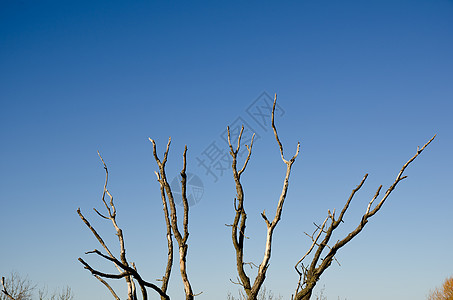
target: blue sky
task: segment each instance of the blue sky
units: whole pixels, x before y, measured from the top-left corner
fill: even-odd
[[[453,1],[433,1],[309,1],[190,2],[59,1],[1,1],[0,6],[0,222],[1,229],[0,270],[3,275],[15,270],[42,285],[53,287],[71,285],[77,299],[109,299],[108,292],[76,261],[86,251],[100,247],[75,212],[79,206],[113,248],[117,247],[111,225],[98,218],[90,208],[100,208],[104,173],[96,151],[100,150],[110,170],[110,187],[118,208],[118,223],[124,230],[128,256],[151,282],[163,275],[166,254],[163,216],[149,137],[155,139],[162,154],[169,135],[173,138],[166,172],[171,179],[179,173],[184,145],[188,146],[188,170],[202,179],[205,191],[200,202],[191,208],[188,268],[194,292],[203,292],[198,299],[223,299],[238,288],[229,281],[236,278],[234,252],[227,223],[233,222],[235,189],[229,169],[212,177],[199,163],[212,143],[227,150],[221,136],[227,126],[244,121],[259,135],[244,180],[248,217],[246,260],[260,263],[264,251],[265,225],[259,214],[264,209],[272,216],[281,187],[285,168],[267,122],[262,128],[249,112],[268,96],[278,92],[281,112],[276,121],[287,155],[294,153],[297,141],[301,141],[301,152],[294,166],[282,219],[275,232],[273,253],[266,281],[267,288],[289,299],[298,281],[293,266],[311,245],[303,231],[312,232],[312,222],[322,222],[328,209],[341,208],[352,190],[367,172],[370,178],[353,203],[338,238],[357,225],[378,185],[389,186],[404,163],[435,133],[438,137],[407,171],[408,179],[404,180],[363,232],[337,255],[342,267],[332,265],[317,286],[324,286],[328,299],[424,299],[429,290],[453,273],[451,222],[453,149]],[[169,292],[174,299],[183,299],[178,268],[175,264]],[[93,265],[107,271],[113,268],[94,257],[83,257]]]

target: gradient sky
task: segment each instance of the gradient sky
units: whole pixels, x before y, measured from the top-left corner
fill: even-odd
[[[328,299],[422,299],[446,277],[453,274],[452,198],[453,170],[453,1],[407,1],[214,1],[167,2],[123,1],[0,1],[0,271],[3,276],[14,270],[51,289],[69,285],[78,299],[110,299],[109,293],[76,259],[83,256],[92,266],[107,271],[116,270],[96,257],[85,257],[84,252],[100,247],[75,212],[79,206],[113,249],[118,250],[112,226],[92,213],[92,207],[102,209],[100,199],[105,175],[96,151],[100,150],[110,170],[110,190],[115,197],[118,213],[117,221],[124,231],[128,258],[135,262],[145,278],[153,282],[164,274],[166,243],[159,188],[153,171],[157,170],[148,136],[156,140],[161,156],[169,135],[173,138],[166,172],[170,180],[180,172],[184,145],[188,146],[188,170],[203,181],[204,193],[200,202],[191,207],[188,269],[194,292],[204,292],[197,299],[225,299],[228,291],[237,292],[234,252],[227,224],[233,221],[235,189],[229,168],[215,178],[198,163],[213,144],[227,150],[222,138],[226,126],[244,122],[258,134],[251,160],[243,178],[248,216],[246,260],[259,264],[263,257],[265,225],[259,214],[264,208],[269,216],[274,213],[285,170],[268,123],[253,118],[258,103],[278,92],[280,111],[276,121],[287,156],[294,154],[297,142],[301,140],[301,152],[294,166],[282,219],[275,232],[273,252],[266,282],[267,288],[289,300],[298,279],[293,267],[311,243],[304,233],[314,230],[312,222],[322,222],[328,209],[339,209],[366,172],[370,179],[357,196],[334,241],[356,226],[378,185],[390,186],[402,165],[435,133],[437,138],[408,169],[405,179],[362,233],[336,255],[342,267],[335,264],[321,277],[317,291],[324,286]],[[169,292],[173,299],[183,299],[178,265],[174,265]],[[117,292],[125,298],[122,281]]]

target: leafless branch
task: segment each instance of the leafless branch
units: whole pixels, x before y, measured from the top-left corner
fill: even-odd
[[[316,238],[313,238],[313,237],[316,232],[316,231],[314,232],[312,236],[310,236],[312,240],[312,244],[309,249],[304,255],[296,264],[295,267],[297,271],[297,266],[310,254],[314,247],[316,245],[319,238],[324,231],[323,232],[326,223],[329,217],[326,217],[326,218],[321,226],[318,231]]]
[[[164,215],[166,226],[167,250],[168,248],[167,257],[167,263],[164,275],[162,278],[162,284],[161,288],[163,292],[166,292],[167,290],[173,263],[173,242],[171,228],[171,223],[169,215],[166,197],[164,187],[163,185],[160,185],[161,198],[162,200]],[[159,173],[155,172],[158,180],[160,183],[160,178]]]
[[[258,268],[258,267],[255,263],[251,262],[244,262],[244,265],[249,265],[252,270],[253,267]]]
[[[320,230],[312,245],[307,253],[310,253],[315,246],[317,246],[316,252],[308,268],[306,268],[301,272],[297,269],[297,265],[306,258],[308,254],[305,254],[298,262],[295,267],[299,277],[299,281],[296,289],[295,300],[307,300],[310,298],[312,291],[321,275],[331,264],[334,259],[336,260],[335,255],[337,251],[349,242],[362,231],[369,219],[378,212],[391,193],[396,187],[398,183],[408,177],[402,175],[409,165],[434,139],[437,136],[435,135],[421,148],[417,148],[416,154],[405,163],[399,172],[397,176],[377,205],[372,208],[374,202],[379,196],[382,186],[379,186],[375,194],[369,202],[358,226],[342,239],[337,241],[332,247],[328,246],[329,242],[334,230],[343,222],[343,218],[353,198],[363,185],[369,175],[366,173],[359,185],[353,189],[340,214],[337,220],[333,213],[328,216],[321,227],[323,229],[326,221],[330,218],[331,222],[327,230]],[[321,259],[322,252],[328,247],[329,250],[326,255]],[[317,242],[322,233],[324,236],[321,243]],[[305,276],[301,284],[302,272]],[[298,291],[299,287],[303,288]],[[322,261],[318,264],[320,259]]]
[[[265,252],[262,263],[260,265],[258,270],[258,274],[256,278],[253,286],[253,290],[257,293],[263,284],[271,255],[272,241],[273,232],[279,221],[280,221],[284,203],[286,197],[289,184],[289,180],[292,166],[299,153],[300,147],[300,143],[298,142],[295,154],[291,158],[290,160],[286,160],[284,157],[283,147],[280,141],[275,124],[275,110],[277,98],[277,93],[275,96],[272,111],[272,126],[274,133],[274,135],[280,150],[282,160],[287,166],[286,172],[281,193],[278,200],[276,212],[272,222],[269,222],[265,215],[265,210],[262,214],[267,226],[267,232]]]
[[[181,173],[182,198],[184,210],[183,217],[183,235],[179,230],[177,218],[177,213],[173,195],[173,193],[167,179],[165,169],[165,164],[167,160],[171,139],[169,138],[163,160],[161,162],[157,154],[157,149],[155,141],[150,138],[149,139],[153,146],[153,155],[160,171],[157,174],[159,184],[160,182],[162,199],[164,204],[164,215],[166,209],[167,198],[170,209],[170,218],[171,228],[178,243],[179,248],[180,260],[179,258],[181,275],[183,282],[186,296],[186,300],[192,300],[194,296],[190,282],[187,273],[186,260],[188,247],[187,242],[189,236],[188,225],[188,219],[189,207],[186,192],[186,159],[187,147],[186,145],[183,154],[183,167]],[[167,237],[172,238],[168,234],[168,221],[167,224]],[[169,268],[169,263],[167,263],[166,275]],[[168,219],[168,212],[166,217]],[[169,243],[169,250],[170,248],[170,241]],[[169,258],[170,256],[170,249],[169,251]]]
[[[113,279],[118,279],[125,278],[129,276],[133,277],[141,285],[151,288],[157,292],[158,292],[160,296],[167,300],[171,299],[157,286],[142,279],[138,272],[133,268],[129,266],[123,264],[115,258],[112,258],[108,256],[104,255],[97,250],[86,252],[89,253],[94,253],[99,255],[109,260],[114,262],[120,266],[124,270],[119,274],[112,274],[101,272],[92,268],[92,267],[81,258],[78,260],[83,264],[85,269],[89,270],[93,275],[97,275],[101,277]],[[143,295],[144,299],[147,299],[146,291]]]
[[[92,275],[96,278],[110,291],[112,295],[116,300],[120,300],[120,299],[115,292],[111,286],[104,280],[103,279],[103,278],[98,275]]]
[[[292,165],[297,157],[300,149],[300,143],[297,144],[296,152],[292,158],[288,160],[284,159],[283,148],[278,135],[274,120],[275,111],[277,96],[275,96],[272,112],[272,126],[275,138],[279,147],[282,159],[287,166],[286,173],[281,194],[278,200],[275,217],[270,221],[266,215],[265,209],[261,214],[267,226],[267,231],[265,253],[262,261],[258,268],[258,273],[252,286],[248,276],[245,272],[243,259],[244,251],[244,241],[247,215],[244,208],[244,194],[242,185],[240,178],[246,167],[250,159],[253,142],[253,136],[250,147],[247,145],[248,154],[243,166],[238,172],[237,167],[237,154],[240,148],[241,139],[244,127],[242,127],[238,138],[236,150],[233,148],[230,137],[230,130],[227,128],[230,153],[233,159],[232,167],[234,180],[236,185],[237,197],[236,197],[238,204],[235,208],[236,213],[232,228],[232,239],[236,254],[236,262],[239,278],[246,294],[249,299],[256,299],[260,289],[264,281],[269,264],[271,253],[273,231],[281,218],[284,202],[286,198],[290,174]]]
[[[2,276],[1,281],[3,289],[2,290],[3,294],[5,294],[8,298],[12,300],[16,300],[14,297],[9,294],[5,285],[5,278],[3,277]]]
[[[243,259],[244,251],[244,241],[247,215],[244,206],[244,195],[242,185],[240,178],[245,170],[251,155],[253,143],[253,136],[250,147],[247,146],[248,154],[242,168],[238,172],[237,165],[237,155],[239,151],[241,139],[244,128],[243,125],[238,137],[236,150],[235,148],[234,150],[231,142],[230,131],[229,127],[227,127],[228,139],[230,154],[233,160],[232,165],[233,175],[236,187],[237,196],[234,200],[235,216],[232,226],[232,239],[236,254],[236,265],[239,277],[238,280],[248,294],[251,290],[250,280],[245,272]]]
[[[153,289],[161,295],[161,299],[169,299],[165,292],[153,284],[143,280],[136,270],[135,264],[132,264],[133,268],[130,267],[126,257],[126,253],[123,233],[116,220],[116,207],[115,207],[112,194],[107,190],[108,178],[108,169],[99,151],[98,154],[103,164],[106,175],[102,197],[102,201],[107,211],[108,216],[101,213],[96,209],[93,210],[102,218],[110,220],[116,231],[116,235],[120,246],[120,259],[117,259],[109,249],[103,239],[94,228],[82,214],[80,208],[77,211],[80,217],[85,224],[91,231],[108,255],[103,254],[97,250],[85,252],[87,254],[94,253],[103,258],[112,262],[120,273],[118,274],[108,274],[94,269],[80,257],[79,260],[84,266],[84,268],[90,271],[94,277],[95,277],[105,285],[116,299],[118,299],[118,297],[111,287],[103,278],[118,279],[124,278],[126,280],[128,291],[128,300],[137,300],[135,284],[133,279],[137,280],[140,286],[142,293],[142,299],[147,300],[147,292],[145,287],[149,287]],[[109,196],[109,201],[106,201],[106,196]]]
[[[0,277],[1,286],[0,287],[0,299],[10,299],[17,300],[28,299],[32,299],[35,289],[38,286],[26,277],[22,277],[18,272],[11,271],[7,278],[3,277]]]

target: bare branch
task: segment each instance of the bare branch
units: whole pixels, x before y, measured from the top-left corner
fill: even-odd
[[[170,277],[171,271],[173,263],[173,242],[171,228],[171,224],[168,209],[164,188],[161,183],[160,188],[161,196],[163,207],[165,223],[166,223],[166,229],[167,247],[168,251],[167,256],[167,263],[164,275],[162,278],[162,286],[161,288],[163,292],[167,292],[168,284]],[[159,182],[160,182],[160,176],[156,171],[155,173]]]
[[[326,232],[322,242],[318,244],[314,242],[311,248],[317,244],[318,247],[315,255],[308,269],[304,271],[304,279],[301,285],[301,272],[297,270],[297,266],[306,256],[305,254],[296,266],[296,270],[299,275],[299,281],[296,290],[295,300],[308,299],[321,274],[329,267],[334,259],[336,260],[335,255],[337,251],[349,242],[362,231],[369,219],[380,210],[385,201],[391,193],[396,187],[398,183],[408,177],[403,175],[404,171],[427,146],[434,140],[435,136],[434,136],[421,148],[417,148],[416,154],[405,163],[399,172],[396,178],[377,205],[372,210],[371,208],[381,191],[382,185],[378,188],[375,194],[369,202],[358,226],[342,239],[337,241],[332,247],[327,246],[333,232],[343,220],[343,217],[347,210],[353,197],[354,197],[356,193],[363,185],[368,175],[366,174],[359,185],[354,189],[345,204],[340,214],[339,218],[335,220],[334,215],[329,213],[329,217],[333,220]],[[321,254],[326,247],[329,248],[327,255],[323,258],[321,263],[318,265]],[[297,292],[302,285],[305,285],[301,291]]]
[[[312,240],[312,244],[309,249],[301,259],[295,264],[295,268],[297,269],[297,266],[310,254],[314,247],[316,245],[319,238],[324,231],[323,232],[326,223],[329,218],[329,216],[326,218],[321,226],[318,231],[316,238],[313,238],[313,235],[317,232],[315,231],[312,236],[310,236]]]
[[[262,213],[261,214],[261,215],[265,222],[268,228],[272,225],[271,224],[267,218],[265,214],[265,210],[264,209]]]
[[[290,163],[286,160],[285,160],[283,151],[283,147],[278,136],[278,135],[274,120],[274,116],[277,98],[277,94],[275,94],[275,96],[272,111],[272,118],[271,122],[275,137],[279,146],[280,151],[282,160],[287,164]],[[300,143],[298,141],[298,143],[295,155],[290,159],[291,164],[294,161],[298,155],[300,147]]]
[[[86,225],[92,232],[93,234],[99,242],[107,252],[108,253],[110,257],[114,257],[113,255],[105,243],[102,238],[83,215],[81,212],[80,207],[79,209],[78,207],[77,212],[79,215],[79,216]],[[117,265],[117,269],[120,271],[119,267]]]
[[[244,262],[244,265],[249,265],[252,270],[254,268],[252,267],[258,268],[258,267],[255,263],[251,262]]]
[[[362,180],[358,186],[354,189],[353,190],[342,210],[339,217],[337,221],[333,222],[333,227],[336,228],[340,223],[343,219],[343,217],[345,214],[349,206],[351,201],[357,192],[358,191],[360,190],[366,180],[368,176],[368,174],[365,174]]]
[[[186,188],[187,183],[186,166],[186,160],[187,146],[186,144],[183,154],[183,168],[181,172],[180,171],[181,179],[181,189],[183,205],[184,208],[183,225],[184,236],[182,242],[185,244],[187,241],[189,235],[188,228],[188,219],[189,207],[186,192],[187,186]]]
[[[379,203],[372,211],[367,214],[367,218],[371,217],[372,216],[381,208],[385,201],[393,190],[394,190],[399,182],[404,179],[408,177],[407,176],[403,176],[403,174],[405,170],[409,165],[409,164],[413,162],[431,142],[435,139],[436,135],[434,135],[421,149],[417,146],[417,151],[415,155],[406,162],[401,169],[392,185],[389,188]]]
[[[105,172],[106,172],[106,176],[103,194],[102,196],[102,200],[105,205],[110,217],[108,218],[98,213],[100,216],[111,220],[112,224],[116,230],[118,239],[120,244],[120,257],[121,261],[124,265],[129,266],[126,257],[126,253],[123,234],[122,231],[117,224],[116,219],[116,209],[113,201],[113,197],[107,188],[108,178],[108,170],[106,165],[98,150],[98,154],[104,166]],[[129,276],[125,277],[128,288],[128,297],[131,299],[136,299],[135,288],[132,278]],[[109,202],[110,206],[106,204],[105,197],[106,193],[109,196],[110,200]],[[113,257],[112,255],[109,257]]]
[[[298,141],[296,152],[290,160],[285,160],[284,155],[282,143],[280,141],[275,124],[275,110],[277,98],[277,93],[275,96],[272,111],[272,126],[274,133],[274,135],[280,150],[282,160],[287,166],[281,194],[280,194],[275,215],[271,223],[265,218],[264,211],[262,215],[265,220],[267,227],[267,234],[266,241],[265,252],[262,263],[260,264],[257,277],[256,278],[253,287],[254,291],[258,292],[262,285],[264,281],[266,272],[269,265],[269,261],[271,256],[272,240],[273,232],[275,228],[279,221],[280,221],[284,203],[286,197],[289,184],[289,180],[292,166],[299,153],[300,148],[300,144]]]
[[[240,178],[246,167],[250,159],[253,142],[253,135],[250,147],[246,146],[248,151],[248,155],[240,172],[237,168],[237,155],[239,151],[241,139],[244,127],[242,127],[238,138],[236,150],[232,146],[229,127],[227,127],[229,148],[230,148],[230,153],[233,159],[232,167],[234,180],[236,185],[237,196],[235,200],[235,217],[232,226],[232,239],[236,254],[236,262],[239,278],[246,294],[249,299],[255,299],[264,281],[271,254],[272,238],[273,232],[281,217],[284,201],[286,198],[290,175],[291,167],[299,153],[300,147],[300,143],[297,144],[296,154],[287,162],[284,157],[282,144],[279,139],[275,125],[274,118],[276,102],[276,95],[275,97],[272,112],[272,126],[277,143],[279,147],[282,159],[287,166],[287,168],[282,190],[277,205],[275,216],[271,222],[266,215],[265,209],[261,214],[261,216],[265,222],[267,227],[267,233],[265,251],[263,259],[258,268],[258,273],[252,286],[250,283],[250,279],[245,272],[243,259],[244,251],[244,241],[247,215],[244,208],[244,194],[242,185]],[[238,203],[236,208],[236,199]]]
[[[118,296],[103,278],[119,279],[124,278],[126,281],[128,289],[128,299],[132,300],[137,299],[135,284],[133,279],[136,279],[140,286],[142,293],[142,299],[147,300],[147,294],[146,287],[149,287],[153,289],[161,295],[161,299],[169,299],[165,292],[153,284],[147,282],[142,279],[136,270],[135,264],[132,264],[133,268],[130,267],[126,257],[126,253],[123,233],[116,221],[116,209],[113,201],[113,197],[107,188],[108,178],[108,169],[99,151],[98,154],[104,166],[106,177],[102,197],[102,201],[108,213],[108,216],[102,214],[97,209],[93,209],[101,218],[110,220],[116,231],[116,233],[120,246],[120,259],[118,260],[109,249],[101,237],[84,216],[79,209],[77,211],[80,217],[106,251],[108,255],[103,254],[97,250],[87,252],[87,254],[94,253],[103,258],[112,262],[120,273],[118,274],[112,274],[104,273],[94,269],[82,259],[79,257],[79,261],[83,264],[85,269],[89,270],[93,275],[105,285],[117,300]],[[106,194],[110,199],[108,202],[105,200]]]
[[[239,275],[238,282],[239,281],[248,295],[251,291],[250,279],[244,269],[244,263],[243,259],[244,251],[244,243],[247,215],[244,206],[244,195],[242,185],[240,178],[246,167],[251,155],[252,145],[248,148],[248,155],[240,172],[237,168],[237,157],[240,147],[240,142],[244,128],[242,125],[238,138],[236,150],[234,150],[231,141],[229,126],[227,127],[228,139],[230,154],[233,160],[232,165],[233,175],[236,187],[237,196],[234,200],[235,216],[232,226],[232,239],[236,254],[236,267]]]
[[[97,275],[105,278],[116,279],[120,279],[125,277],[126,276],[130,275],[130,273],[126,271],[121,272],[123,273],[117,274],[110,274],[101,272],[94,269],[87,263],[81,258],[77,259],[83,264],[85,269],[89,270],[93,275]]]
[[[193,295],[193,297],[195,297],[200,295],[204,292],[202,291],[198,293]]]
[[[239,172],[237,173],[240,175],[244,172],[248,163],[250,159],[253,143],[255,135],[255,133],[253,133],[251,140],[250,146],[246,145],[245,145],[248,151],[248,154],[245,161],[243,166]]]
[[[138,272],[135,269],[123,264],[115,258],[112,258],[108,256],[104,255],[97,250],[87,252],[89,253],[94,253],[99,255],[119,265],[123,270],[120,274],[114,274],[104,273],[94,269],[87,263],[81,258],[77,259],[84,265],[84,268],[90,271],[93,275],[97,275],[106,278],[115,279],[119,279],[133,276],[132,277],[136,279],[139,284],[153,289],[160,294],[159,295],[165,299],[170,299],[159,287],[142,279]]]
[[[102,218],[106,219],[110,219],[110,218],[105,216],[98,211],[97,209],[93,208],[94,211]]]
[[[102,278],[98,275],[92,275],[96,278],[110,291],[112,295],[116,300],[120,300],[120,299],[115,292],[111,286]]]
[[[241,285],[242,287],[242,282],[241,284],[238,280],[238,282],[233,281],[231,278],[229,279],[231,283],[238,285]]]
[[[5,294],[8,298],[12,300],[16,300],[14,297],[9,294],[5,285],[5,278],[3,277],[2,276],[1,281],[3,287],[2,291],[4,295]]]
[[[164,158],[162,162],[160,160],[158,157],[157,152],[156,145],[155,141],[150,138],[149,139],[153,145],[153,155],[160,169],[160,167],[163,167],[164,169],[167,160],[169,149],[171,141],[171,137],[169,137],[166,150],[164,154]]]
[[[153,154],[159,169],[159,173],[157,175],[161,188],[161,192],[163,203],[165,202],[164,209],[165,210],[167,200],[170,207],[170,218],[171,228],[178,243],[180,258],[180,269],[186,296],[186,300],[193,300],[193,295],[192,288],[189,281],[186,268],[186,259],[188,247],[187,240],[189,235],[188,228],[188,217],[189,207],[186,195],[186,161],[187,145],[185,148],[183,155],[183,168],[181,172],[182,196],[184,209],[183,222],[183,235],[181,235],[178,226],[176,207],[172,191],[167,179],[165,169],[165,164],[167,160],[171,139],[169,138],[163,160],[161,163],[157,154],[157,149],[155,141],[149,138],[153,145]],[[168,259],[167,264],[166,274],[164,278],[171,273],[167,272],[170,269]],[[167,238],[169,237],[168,232],[168,226],[167,229]],[[170,249],[169,251],[169,258],[170,256]],[[163,193],[165,190],[165,196]]]
[[[369,214],[370,208],[375,200],[379,195],[380,191],[382,187],[382,185],[380,185],[376,192],[374,196],[370,201],[367,207],[365,215]]]
[[[112,205],[113,203],[113,198],[107,190],[108,178],[108,169],[106,164],[101,155],[99,151],[97,151],[98,155],[101,160],[103,164],[106,175],[105,178],[105,182],[102,196],[102,200],[108,212],[110,217],[111,217],[115,214],[114,212],[112,213],[110,208],[105,200],[105,196],[107,192],[110,197],[110,201]]]

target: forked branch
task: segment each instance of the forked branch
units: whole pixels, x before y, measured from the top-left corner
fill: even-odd
[[[237,282],[242,285],[247,295],[251,294],[251,287],[250,280],[244,269],[244,262],[243,258],[244,254],[244,243],[247,215],[244,206],[244,194],[241,181],[240,180],[241,176],[245,170],[250,159],[255,135],[253,133],[250,145],[247,146],[248,154],[241,169],[238,172],[237,165],[237,155],[240,149],[241,139],[244,129],[243,125],[239,134],[236,148],[234,150],[231,142],[230,131],[229,127],[227,127],[228,139],[230,154],[233,160],[232,165],[233,175],[235,183],[237,196],[234,200],[235,212],[235,216],[232,226],[231,224],[232,232],[232,240],[236,255],[236,266],[239,277]]]
[[[112,195],[107,189],[108,179],[108,169],[102,157],[98,151],[98,154],[103,164],[105,170],[106,176],[102,197],[102,201],[107,211],[107,215],[101,214],[98,210],[94,208],[94,211],[103,218],[111,221],[116,231],[116,235],[120,245],[120,259],[117,259],[109,249],[102,238],[81,212],[80,207],[77,211],[81,219],[90,230],[107,253],[106,255],[97,250],[87,252],[87,254],[91,253],[95,253],[103,258],[112,262],[120,273],[118,274],[110,274],[101,272],[93,268],[81,258],[78,259],[84,266],[84,268],[90,271],[94,277],[98,279],[101,283],[107,287],[115,299],[119,299],[117,295],[109,284],[101,278],[119,279],[123,278],[127,281],[128,295],[128,299],[133,300],[137,299],[134,279],[139,283],[142,293],[142,299],[147,300],[147,292],[145,287],[149,287],[158,292],[162,299],[169,299],[165,292],[156,286],[143,280],[136,270],[134,264],[132,268],[129,264],[126,255],[123,232],[116,222],[116,216],[117,214]],[[108,195],[109,201],[105,200]]]
[[[167,179],[165,169],[165,164],[167,160],[171,139],[169,138],[163,160],[160,160],[157,153],[157,147],[155,141],[150,138],[149,139],[153,146],[153,155],[160,171],[155,173],[161,188],[161,195],[163,203],[167,227],[167,234],[169,250],[167,267],[164,279],[168,282],[171,268],[170,253],[170,246],[172,250],[172,245],[170,241],[171,237],[170,226],[178,243],[179,249],[179,258],[180,270],[186,296],[186,300],[192,300],[194,296],[187,272],[186,260],[188,247],[187,241],[189,236],[188,225],[188,219],[189,207],[186,192],[187,179],[186,170],[186,159],[187,147],[186,145],[183,154],[183,167],[180,173],[181,177],[181,191],[184,210],[183,217],[183,233],[181,234],[178,225],[176,207],[172,191]],[[167,199],[170,210],[170,221],[168,216]]]
[[[5,278],[3,277],[1,278],[2,288],[2,292],[7,298],[13,300],[17,300],[11,296],[7,290],[5,283]]]
[[[242,168],[238,172],[237,165],[237,154],[239,151],[243,130],[243,126],[239,135],[236,149],[233,148],[230,138],[230,132],[228,127],[228,141],[231,155],[233,159],[232,167],[233,171],[233,176],[235,181],[237,194],[237,207],[235,199],[235,218],[232,225],[232,239],[236,254],[236,262],[239,278],[246,294],[248,299],[255,300],[262,285],[265,279],[266,273],[269,266],[269,262],[271,255],[272,241],[273,231],[281,218],[284,202],[286,198],[291,170],[292,165],[297,157],[300,149],[300,143],[297,144],[296,153],[287,161],[284,156],[282,143],[280,141],[275,124],[274,119],[277,95],[275,95],[272,111],[272,126],[274,133],[281,155],[282,160],[287,166],[282,191],[278,199],[276,212],[274,217],[271,222],[267,217],[264,209],[261,215],[266,224],[267,228],[265,251],[263,259],[258,268],[258,273],[252,285],[249,278],[244,269],[244,241],[247,215],[244,208],[244,194],[242,185],[240,178],[246,167],[250,159],[253,142],[253,135],[250,146],[247,146],[248,154]]]
[[[394,181],[387,190],[377,205],[372,208],[374,202],[379,196],[382,186],[379,186],[376,192],[372,198],[368,203],[366,210],[362,217],[358,226],[342,239],[337,241],[333,246],[329,247],[328,244],[335,229],[343,222],[343,218],[353,198],[363,185],[369,175],[366,173],[359,185],[353,189],[340,214],[336,220],[334,213],[329,215],[323,223],[322,228],[324,228],[325,222],[330,218],[330,224],[325,232],[321,229],[309,250],[297,263],[295,268],[299,276],[299,281],[296,288],[296,292],[294,298],[296,300],[307,300],[310,298],[312,291],[323,272],[331,265],[336,253],[362,231],[369,219],[379,211],[393,190],[395,189],[399,182],[408,177],[403,175],[405,170],[422,152],[434,139],[437,136],[435,135],[421,148],[417,147],[417,151],[415,155],[408,160],[402,167]],[[315,254],[308,268],[301,265],[302,272],[298,270],[298,267],[311,251],[316,244],[317,248]],[[324,232],[324,237],[320,243],[316,242]],[[322,253],[327,248],[327,254],[321,259]],[[300,281],[303,276],[303,282]]]

